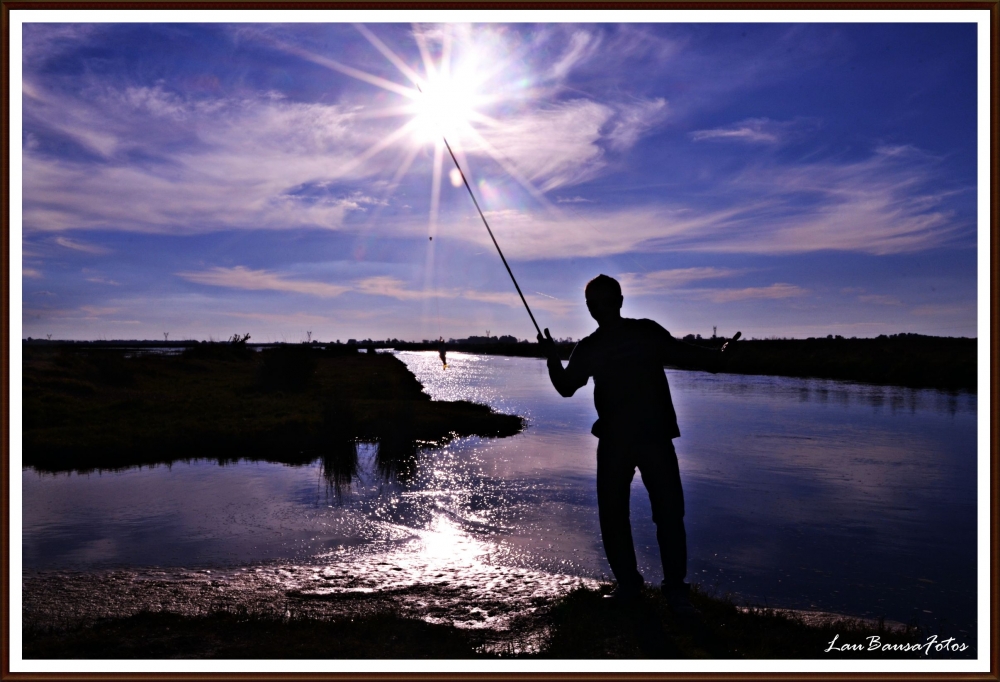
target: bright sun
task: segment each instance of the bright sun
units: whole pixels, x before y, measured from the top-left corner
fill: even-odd
[[[476,114],[477,95],[475,89],[477,84],[470,79],[464,79],[452,75],[438,74],[421,86],[421,91],[413,102],[414,124],[416,135],[421,142],[440,141],[442,137],[457,137],[467,130]]]

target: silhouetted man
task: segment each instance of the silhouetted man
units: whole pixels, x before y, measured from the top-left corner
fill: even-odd
[[[599,417],[591,431],[599,440],[597,452],[597,495],[602,538],[607,557],[618,584],[611,597],[627,601],[637,596],[644,581],[637,567],[629,517],[630,486],[637,466],[650,498],[664,574],[662,589],[674,611],[693,613],[686,582],[687,558],[683,496],[677,460],[672,440],[680,435],[663,365],[696,365],[716,372],[722,358],[720,351],[692,345],[674,339],[668,331],[652,320],[621,318],[623,299],[619,282],[603,274],[588,282],[585,293],[588,310],[599,328],[576,345],[565,369],[548,329],[537,338],[546,350],[550,380],[561,396],[570,397],[593,376],[595,406]]]

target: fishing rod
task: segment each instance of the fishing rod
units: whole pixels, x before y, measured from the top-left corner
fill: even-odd
[[[509,265],[505,258],[499,245],[482,211],[467,179],[446,137],[442,133],[442,139],[482,220],[497,251],[538,334],[541,337],[542,331],[537,323]],[[418,91],[423,93],[418,83],[417,87]]]
[[[444,142],[447,149],[457,168],[465,186],[468,191],[496,249],[524,305],[529,316],[539,335],[543,334],[542,333],[518,284],[509,265],[506,260],[478,203],[465,175],[446,138],[442,136]]]

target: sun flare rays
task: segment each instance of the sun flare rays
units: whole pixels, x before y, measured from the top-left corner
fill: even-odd
[[[430,238],[436,235],[441,205],[442,173],[448,172],[443,161],[443,140],[448,140],[467,177],[471,175],[470,154],[483,154],[496,164],[497,169],[520,185],[534,201],[550,212],[559,210],[525,174],[484,136],[483,131],[503,128],[502,120],[488,110],[525,102],[533,96],[534,90],[531,77],[522,73],[505,75],[516,56],[491,53],[470,35],[467,28],[448,25],[432,28],[413,25],[412,34],[419,56],[419,64],[411,64],[366,26],[358,24],[354,28],[408,81],[405,85],[295,46],[281,46],[296,55],[403,99],[376,106],[361,106],[356,115],[365,119],[401,118],[402,123],[338,170],[340,176],[355,170],[392,147],[403,145],[410,146],[403,163],[398,166],[388,189],[393,192],[415,159],[414,151],[433,145],[433,163],[427,229]]]

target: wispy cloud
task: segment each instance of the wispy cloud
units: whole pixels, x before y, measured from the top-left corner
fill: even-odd
[[[486,292],[464,288],[410,288],[401,280],[387,276],[377,276],[359,280],[353,283],[352,290],[358,293],[370,295],[385,296],[403,301],[427,300],[436,298],[447,299],[461,299],[516,308],[522,305],[516,293],[512,291],[496,292]],[[530,295],[525,297],[533,307],[560,315],[564,314],[574,306],[561,300],[550,297],[538,297]]]
[[[393,277],[385,276],[377,276],[356,281],[351,290],[364,294],[388,297],[403,301],[421,300],[425,298],[444,297],[455,297],[455,293],[441,290],[415,290],[407,288],[403,281]]]
[[[510,209],[489,214],[491,226],[506,253],[524,260],[576,257],[597,257],[639,251],[665,251],[681,247],[689,248],[744,212],[744,207],[710,212],[699,212],[667,209],[652,206],[617,210],[601,209],[569,215],[556,212],[541,213],[526,210]],[[453,238],[473,241],[485,247],[492,247],[487,234],[470,219],[460,221],[454,220],[441,224],[439,232]]]
[[[366,118],[363,109],[352,105],[294,102],[261,94],[241,98],[197,99],[166,92],[161,86],[116,88],[102,82],[84,90],[88,97],[51,93],[28,77],[25,88],[25,113],[30,132],[23,150],[24,224],[28,232],[95,228],[141,232],[202,232],[246,227],[280,229],[305,226],[339,229],[348,213],[388,202],[361,188],[398,165],[406,150],[402,142],[371,156],[400,122]],[[662,99],[608,105],[580,98],[516,111],[495,126],[482,129],[483,145],[471,139],[464,144],[464,153],[481,158],[498,149],[508,167],[544,192],[594,179],[605,169],[605,148],[626,149],[661,120],[667,107]],[[75,162],[54,156],[38,140],[41,131],[69,140],[89,155]],[[339,195],[301,197],[294,189],[303,186],[320,187],[332,183],[357,187]],[[150,160],[144,163],[128,163],[134,156]]]
[[[705,267],[693,267],[689,268],[671,269],[644,273],[624,273],[618,277],[624,291],[629,295],[648,295],[679,288],[688,283],[701,280],[732,277],[741,273],[741,271],[727,268]]]
[[[65,237],[56,237],[55,243],[65,248],[90,254],[99,255],[110,253],[109,249],[102,247],[85,243]]]
[[[546,77],[555,80],[560,80],[566,77],[577,64],[585,61],[596,53],[601,43],[601,39],[599,34],[580,29],[573,31],[565,51],[552,66]]]
[[[637,101],[618,106],[615,115],[608,126],[608,130],[605,136],[611,148],[619,150],[625,150],[634,146],[640,138],[667,118],[669,111],[666,100],[662,98],[657,98],[650,100]]]
[[[799,286],[786,283],[777,283],[762,287],[724,288],[685,287],[691,282],[736,276],[743,272],[724,268],[699,267],[669,270],[641,274],[625,273],[619,277],[625,296],[657,295],[669,292],[673,296],[699,300],[706,300],[716,303],[727,303],[737,301],[795,298],[807,295],[809,291]]]
[[[718,303],[724,303],[754,299],[784,299],[804,296],[808,294],[808,290],[795,285],[784,283],[776,283],[766,287],[751,287],[736,289],[707,289],[696,292],[696,296]]]
[[[230,268],[217,267],[201,272],[178,272],[178,276],[188,281],[204,285],[246,290],[265,290],[303,294],[325,298],[334,298],[348,292],[372,296],[382,296],[408,302],[435,299],[462,299],[516,308],[522,305],[515,292],[487,292],[458,288],[411,288],[402,280],[389,276],[375,276],[356,280],[348,284],[332,284],[324,282],[292,279],[282,274],[261,270],[251,270],[241,265]],[[572,309],[573,305],[554,297],[529,295],[525,297],[534,308],[562,315]]]
[[[226,311],[218,313],[233,318],[268,322],[292,326],[297,326],[313,324],[317,325],[330,322],[330,318],[320,315],[311,314],[302,312],[278,314],[274,313],[249,312],[235,311]],[[338,310],[338,318],[343,316]]]
[[[665,99],[637,100],[621,103],[601,103],[588,99],[578,98],[506,117],[495,126],[483,129],[480,133],[486,146],[470,140],[464,147],[466,153],[483,156],[499,153],[522,176],[546,192],[562,187],[575,185],[596,178],[606,166],[605,148],[621,151],[631,148],[644,135],[665,119],[668,109]]]
[[[897,297],[889,295],[866,294],[857,296],[858,302],[879,305],[894,306],[898,306],[902,305],[902,301]]]
[[[967,317],[971,314],[974,318],[976,311],[975,303],[962,303],[946,304],[927,304],[913,307],[910,311],[912,314],[920,316],[936,316],[945,317],[960,316]]]
[[[267,290],[306,294],[326,298],[335,298],[351,288],[322,282],[295,280],[289,279],[282,275],[262,270],[251,270],[243,266],[237,266],[231,268],[217,267],[201,272],[181,272],[176,274],[190,282],[206,285],[248,290]]]
[[[95,276],[86,278],[86,281],[114,286],[119,286],[120,282],[105,277],[99,276]]]
[[[25,62],[35,62],[41,59],[49,59],[65,51],[78,48],[80,44],[93,40],[95,36],[106,31],[105,27],[97,23],[58,24],[44,23],[24,23],[22,33],[22,54]]]
[[[26,231],[98,228],[144,232],[194,232],[249,226],[280,229],[305,225],[338,228],[347,212],[384,201],[357,189],[343,194],[308,198],[289,195],[290,188],[324,182],[357,183],[382,167],[359,161],[365,148],[382,137],[385,129],[359,120],[356,111],[344,106],[284,101],[262,95],[240,99],[184,99],[155,87],[118,89],[102,84],[87,90],[87,99],[49,93],[40,86],[28,86],[33,94],[25,97],[26,123],[38,129],[55,130],[94,155],[74,162],[51,155],[43,145],[24,149],[24,223]],[[127,163],[134,156],[151,160],[146,163]]]
[[[726,141],[761,144],[782,144],[799,137],[808,131],[817,128],[819,124],[818,119],[806,119],[802,118],[789,121],[776,121],[766,118],[751,118],[728,126],[711,129],[700,130],[690,133],[690,137],[695,141]]]
[[[27,267],[22,267],[22,276],[28,278],[32,278],[37,279],[44,278],[41,272],[33,268]]]
[[[117,307],[94,306],[86,305],[84,306],[80,306],[79,310],[86,314],[87,317],[94,318],[112,315],[120,311],[122,308]]]
[[[466,153],[489,157],[489,150],[498,150],[519,174],[545,191],[568,185],[578,184],[595,177],[604,165],[604,151],[598,143],[602,136],[602,129],[614,115],[614,110],[609,106],[585,99],[576,99],[506,118],[502,124],[482,131],[481,135],[489,147],[471,141],[464,146]]]

